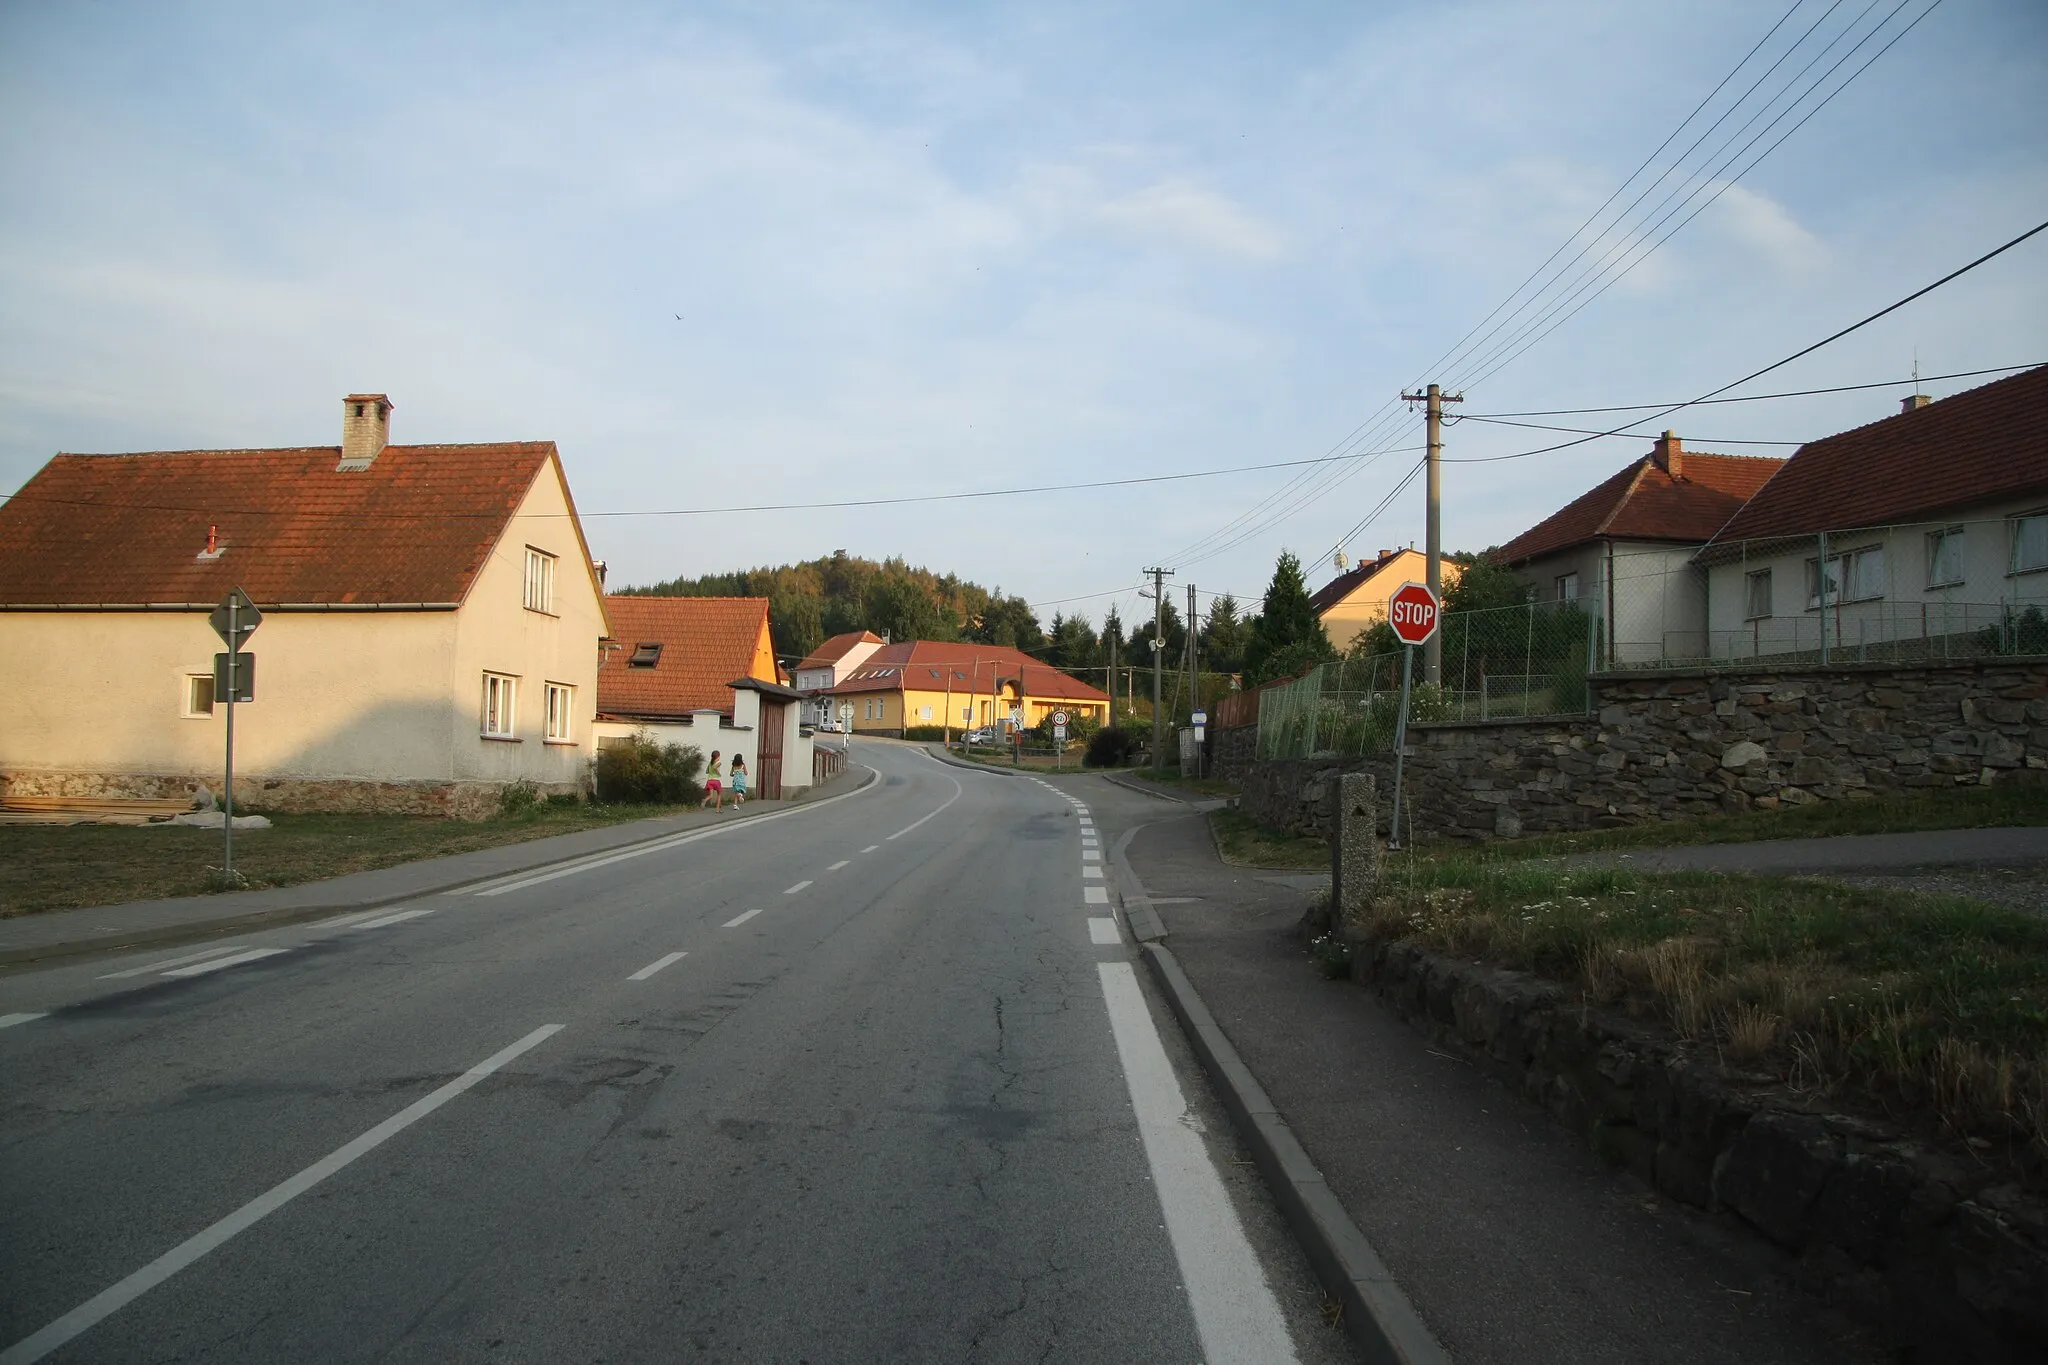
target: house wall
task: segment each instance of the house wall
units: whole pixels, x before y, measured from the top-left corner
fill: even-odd
[[[759,772],[761,694],[744,689],[734,692],[734,715],[728,722],[717,710],[697,711],[687,718],[659,721],[598,720],[592,728],[596,740],[628,737],[643,731],[657,744],[676,744],[697,750],[707,761],[714,750],[721,755],[721,772],[729,774],[731,757],[742,756],[751,775]],[[801,708],[792,704],[783,710],[783,785],[786,795],[808,787],[813,781],[814,762],[812,738],[802,732]],[[758,793],[757,778],[749,786]]]
[[[2012,518],[2048,507],[2048,489],[2033,497],[1977,504],[1945,518],[1865,532],[1831,532],[1826,540],[1829,557],[1882,546],[1886,568],[1883,598],[1860,601],[1830,601],[1827,624],[1828,645],[1853,657],[1858,649],[1871,644],[1928,639],[1930,652],[1938,654],[1942,637],[1995,627],[2009,610],[2048,606],[2048,571],[2011,572]],[[1819,537],[1741,547],[1738,558],[1713,564],[1705,571],[1710,656],[1723,659],[1817,651],[1822,640],[1821,612],[1808,604],[1807,570],[1820,554]],[[1954,525],[1963,527],[1963,581],[1947,586],[1929,586],[1931,535]],[[1771,615],[1756,619],[1747,617],[1747,576],[1764,568],[1771,572]]]
[[[1536,591],[1539,601],[1557,601],[1557,580],[1565,574],[1578,574],[1578,602],[1589,615],[1608,622],[1604,635],[1607,661],[1620,666],[1693,661],[1706,657],[1707,595],[1704,577],[1691,564],[1698,544],[1619,540],[1591,542],[1532,559],[1514,570],[1515,576]]]
[[[1347,651],[1359,636],[1386,617],[1388,601],[1393,591],[1409,581],[1426,582],[1427,556],[1422,551],[1404,550],[1319,617],[1332,647],[1341,652]],[[1439,563],[1443,585],[1447,588],[1458,580],[1459,567],[1454,561],[1444,560]]]

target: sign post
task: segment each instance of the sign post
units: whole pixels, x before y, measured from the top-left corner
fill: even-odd
[[[1051,718],[1055,751],[1055,762],[1056,770],[1063,768],[1063,751],[1067,733],[1068,713],[1063,709],[1054,711]]]
[[[1394,740],[1396,762],[1393,799],[1388,848],[1394,851],[1401,848],[1402,781],[1415,649],[1434,637],[1440,624],[1441,604],[1435,593],[1424,583],[1408,582],[1397,588],[1389,598],[1388,621],[1397,638],[1404,646],[1403,684]]]
[[[1191,723],[1196,744],[1195,757],[1196,770],[1194,776],[1198,778],[1202,777],[1202,749],[1208,717],[1205,710],[1197,709],[1191,713]]]
[[[253,657],[240,653],[242,644],[259,626],[263,616],[242,588],[233,588],[210,615],[210,623],[228,647],[225,656],[216,656],[216,689],[224,680],[226,709],[223,811],[224,852],[223,882],[231,886],[234,880],[232,860],[234,709],[237,699],[253,700]]]

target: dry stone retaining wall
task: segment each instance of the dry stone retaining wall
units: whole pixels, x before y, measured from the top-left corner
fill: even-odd
[[[346,813],[435,816],[479,820],[497,812],[505,782],[461,782],[279,779],[236,774],[236,811]],[[202,786],[218,795],[223,789],[222,775],[98,774],[29,771],[7,773],[0,782],[6,796],[98,796],[167,799],[195,796]],[[584,790],[576,784],[535,784],[538,795],[579,794]]]

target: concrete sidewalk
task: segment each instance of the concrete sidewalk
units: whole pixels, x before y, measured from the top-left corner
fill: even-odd
[[[1587,1149],[1538,1110],[1462,1059],[1437,1051],[1350,982],[1326,980],[1312,964],[1296,931],[1314,875],[1259,872],[1220,863],[1202,817],[1162,807],[1162,818],[1133,832],[1123,859],[1167,933],[1168,945],[1221,1031],[1430,1330],[1456,1361],[1518,1365],[1573,1362],[1869,1362],[1884,1358],[1855,1327],[1788,1283],[1785,1257],[1753,1237],[1677,1207],[1603,1168]]]
[[[864,788],[877,778],[873,769],[849,767],[848,771],[792,802],[750,802],[721,812],[699,811],[548,837],[286,887],[142,901],[21,916],[0,920],[0,971],[16,970],[60,959],[199,941],[218,935],[292,923],[338,912],[373,908],[719,825],[733,825],[799,809]]]
[[[1569,855],[1567,865],[1621,866],[1643,871],[1697,870],[1778,874],[1821,874],[1941,866],[2010,866],[2048,861],[2048,827],[2009,827],[1756,841],[1744,843],[1687,845]]]

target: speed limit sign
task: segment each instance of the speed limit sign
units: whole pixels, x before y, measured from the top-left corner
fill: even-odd
[[[1056,710],[1052,716],[1052,720],[1055,726],[1063,727],[1068,724],[1068,713],[1064,710]]]

